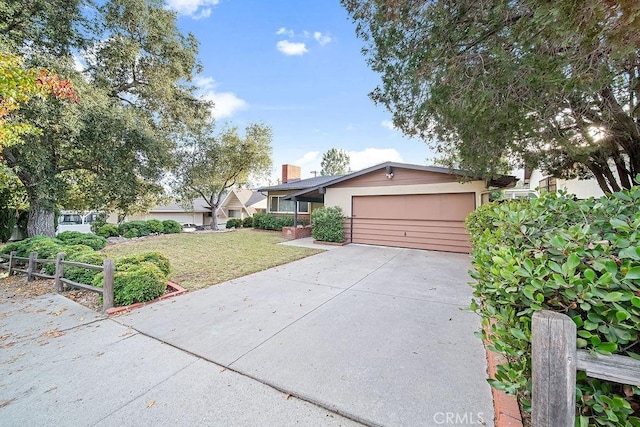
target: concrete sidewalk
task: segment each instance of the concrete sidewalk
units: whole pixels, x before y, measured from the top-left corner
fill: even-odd
[[[261,383],[135,331],[58,295],[49,294],[38,298],[22,300],[8,298],[3,294],[0,301],[0,426],[91,426],[95,425],[120,426],[179,425],[184,426],[323,425],[347,426],[357,424],[319,407],[288,395]]]
[[[145,334],[277,388],[363,423],[371,425],[441,425],[451,419],[470,424],[493,425],[493,409],[490,389],[486,381],[486,360],[482,342],[473,335],[480,325],[476,316],[465,310],[472,295],[468,282],[469,257],[465,255],[372,246],[348,245],[291,263],[136,310],[115,320]]]

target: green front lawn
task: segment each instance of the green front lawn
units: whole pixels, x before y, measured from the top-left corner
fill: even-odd
[[[278,232],[260,231],[249,229],[243,229],[234,232],[216,233],[184,233],[159,236],[140,241],[131,241],[109,246],[102,251],[115,258],[147,251],[159,251],[171,260],[170,280],[190,290],[202,288],[283,264],[315,254],[322,251],[306,248],[276,244],[285,241]]]

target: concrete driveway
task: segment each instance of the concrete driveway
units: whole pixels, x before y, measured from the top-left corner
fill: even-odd
[[[291,395],[364,424],[389,426],[444,425],[493,425],[493,411],[490,388],[486,382],[486,358],[481,341],[473,336],[480,325],[478,317],[466,310],[471,296],[467,273],[470,266],[468,255],[357,245],[349,245],[301,260],[136,310],[115,320],[139,332]],[[201,376],[194,385],[208,380]]]

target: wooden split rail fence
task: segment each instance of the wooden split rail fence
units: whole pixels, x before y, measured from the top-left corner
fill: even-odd
[[[576,349],[576,325],[570,317],[560,313],[543,310],[534,313],[532,321],[532,425],[538,427],[573,427],[575,423],[576,370],[585,371],[589,377],[630,385],[640,386],[640,361],[627,356],[592,354],[588,351]]]
[[[8,255],[4,254],[0,254],[0,260],[7,260],[4,262],[0,262],[0,268],[8,269],[8,274],[21,273],[27,275],[27,281],[30,282],[37,278],[50,279],[54,279],[55,288],[56,292],[62,292],[66,286],[69,286],[83,289],[102,294],[103,302],[103,312],[114,306],[113,280],[114,278],[114,260],[109,258],[105,259],[102,266],[69,261],[64,261],[65,253],[58,253],[55,259],[37,259],[37,252],[30,253],[29,257],[18,257],[14,250]],[[64,278],[64,266],[76,267],[95,270],[103,272],[104,280],[104,284],[102,288],[82,283],[75,282],[68,279]],[[41,273],[38,265],[55,264],[55,272],[53,276]]]

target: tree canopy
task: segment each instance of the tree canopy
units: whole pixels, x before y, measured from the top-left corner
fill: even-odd
[[[321,176],[343,175],[349,172],[350,166],[350,158],[346,151],[340,149],[332,148],[323,154],[321,164]]]
[[[26,190],[30,204],[28,234],[54,234],[53,208],[66,201],[76,208],[93,209],[111,206],[123,210],[150,194],[162,191],[159,181],[172,159],[171,153],[176,141],[193,126],[198,126],[209,113],[210,105],[196,98],[189,83],[200,67],[196,58],[198,43],[192,35],[183,35],[176,26],[176,15],[157,0],[109,0],[97,4],[76,0],[33,1],[21,8],[21,2],[0,1],[0,27],[3,31],[3,48],[23,57],[27,67],[43,67],[52,70],[64,80],[72,81],[79,102],[55,98],[32,98],[16,112],[20,120],[36,128],[38,132],[27,137],[19,144],[1,148],[1,161],[15,172]]]
[[[215,135],[211,125],[192,135],[191,139],[178,151],[175,170],[174,190],[183,204],[191,206],[194,199],[202,197],[211,210],[212,218],[212,228],[217,230],[217,210],[225,193],[234,187],[246,184],[250,178],[259,178],[269,173],[272,165],[271,154],[272,131],[268,126],[261,124],[251,124],[245,129],[244,136],[239,135],[237,127],[228,128]]]
[[[640,171],[640,30],[640,1],[509,0],[341,0],[357,24],[357,34],[367,42],[363,51],[372,69],[382,74],[382,84],[371,93],[372,100],[387,107],[393,114],[394,125],[406,134],[427,140],[451,164],[490,177],[515,166],[541,169],[558,178],[595,177],[605,192],[631,187]]]

